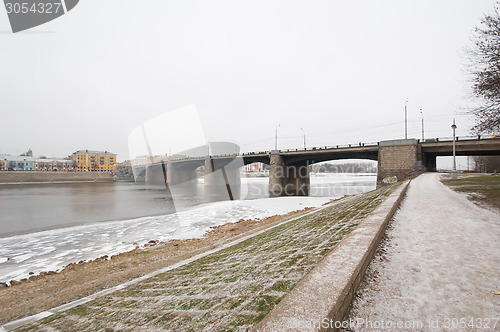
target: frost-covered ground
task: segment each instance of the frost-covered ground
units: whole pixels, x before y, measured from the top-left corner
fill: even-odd
[[[439,182],[439,174],[424,174],[411,182],[408,192],[387,233],[387,239],[381,247],[378,254],[368,270],[368,277],[353,305],[350,320],[361,323],[353,326],[355,331],[409,330],[451,330],[455,331],[476,330],[500,330],[500,296],[491,292],[500,289],[500,214],[479,207],[470,202],[465,195],[454,192]]]

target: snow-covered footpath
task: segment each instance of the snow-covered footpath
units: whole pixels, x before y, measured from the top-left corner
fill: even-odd
[[[361,295],[354,302],[350,321],[359,323],[353,326],[356,331],[371,330],[500,330],[500,297],[491,292],[500,289],[500,214],[479,207],[470,202],[463,194],[457,193],[440,183],[438,174],[424,174],[411,182],[407,195],[388,232],[388,239],[382,246],[382,255],[378,255],[368,270],[372,280],[361,286]]]

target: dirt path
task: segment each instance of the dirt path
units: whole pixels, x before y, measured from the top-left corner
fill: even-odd
[[[491,292],[500,289],[500,214],[478,207],[468,200],[465,195],[454,192],[441,183],[438,174],[425,174],[412,181],[407,194],[387,233],[387,237],[374,261],[369,268],[366,280],[361,286],[350,315],[354,330],[448,330],[459,331],[485,329],[500,330],[500,296]]]

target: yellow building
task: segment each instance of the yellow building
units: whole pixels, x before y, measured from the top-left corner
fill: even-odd
[[[80,150],[73,153],[72,158],[75,162],[75,171],[87,171],[110,172],[116,170],[116,154],[111,153],[107,151]]]

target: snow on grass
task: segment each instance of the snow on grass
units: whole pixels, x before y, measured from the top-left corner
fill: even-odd
[[[201,331],[206,330],[224,331],[231,330],[248,330],[263,318],[325,255],[391,192],[393,188],[385,188],[362,195],[348,198],[331,205],[315,213],[297,218],[237,244],[141,282],[41,321],[33,326],[26,326],[27,330],[34,328],[80,331],[110,328],[127,330],[139,327],[146,330],[164,329]]]

